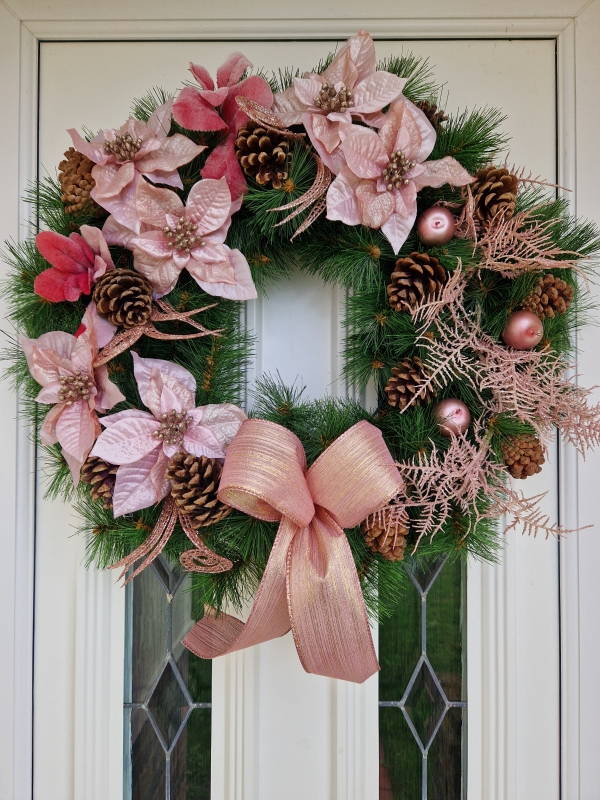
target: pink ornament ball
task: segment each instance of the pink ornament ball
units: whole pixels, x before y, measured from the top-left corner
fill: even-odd
[[[427,247],[439,246],[447,243],[454,237],[456,228],[455,218],[447,208],[439,206],[433,206],[424,211],[418,218],[416,225],[417,234],[422,244]]]
[[[471,416],[468,407],[460,400],[453,398],[449,398],[438,403],[433,410],[434,415],[437,420],[440,432],[448,437],[452,434],[459,435],[466,432],[471,422]]]
[[[543,336],[543,325],[541,320],[535,313],[525,310],[520,310],[511,315],[502,334],[502,338],[508,346],[518,350],[529,350],[536,346],[541,340]]]

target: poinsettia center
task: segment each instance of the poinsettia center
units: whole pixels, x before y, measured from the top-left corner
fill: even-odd
[[[416,165],[416,161],[409,161],[404,152],[399,150],[391,154],[390,159],[382,174],[384,180],[388,191],[401,188],[404,185],[408,184],[409,180],[404,177],[406,173]]]
[[[122,134],[116,134],[114,141],[105,141],[104,146],[105,152],[115,156],[117,160],[122,162],[132,160],[142,146],[142,138],[134,139],[128,131]]]
[[[91,389],[94,385],[94,380],[88,375],[82,374],[79,370],[74,376],[61,376],[60,379],[61,386],[59,390],[59,402],[63,402],[68,406],[79,400],[88,400]]]
[[[315,106],[321,109],[327,113],[332,112],[345,112],[350,105],[352,105],[353,93],[342,84],[338,90],[334,87],[325,82],[321,87],[319,94],[313,101]]]
[[[192,417],[188,416],[186,412],[178,412],[172,410],[167,413],[163,413],[160,419],[161,426],[159,430],[154,431],[153,436],[160,440],[167,445],[181,445],[185,432],[192,421]]]
[[[192,222],[186,221],[184,217],[180,217],[176,226],[172,227],[166,226],[162,229],[168,241],[168,246],[173,248],[178,251],[183,251],[189,254],[192,248],[200,246],[205,246],[205,242],[202,241],[201,235],[197,234],[198,225]]]

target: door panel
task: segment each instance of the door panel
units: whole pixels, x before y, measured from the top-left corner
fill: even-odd
[[[213,667],[213,797],[249,800],[345,798],[373,800],[377,797],[377,677],[358,688],[303,673],[295,654],[290,635],[245,653],[217,660]],[[126,119],[132,100],[155,85],[174,90],[185,80],[190,59],[205,66],[213,73],[231,50],[242,50],[255,64],[272,70],[285,65],[312,68],[332,46],[327,41],[246,42],[44,42],[40,47],[39,165],[53,174],[70,142],[64,128],[119,126]],[[78,768],[74,754],[81,734],[74,725],[77,710],[82,628],[78,613],[82,590],[90,579],[82,567],[83,546],[72,534],[74,521],[67,507],[39,500],[36,553],[35,700],[35,799],[74,798],[73,777]],[[521,743],[515,771],[520,797],[552,799],[558,796],[558,554],[556,543],[522,539],[516,534],[508,539],[506,580],[516,583],[515,602],[505,622],[514,633],[515,652],[505,654],[511,669],[519,669],[517,696],[510,698]],[[448,109],[499,106],[508,116],[512,160],[553,180],[556,169],[555,41],[551,40],[441,40],[377,43],[380,57],[407,49],[429,57],[437,78],[449,91]],[[248,321],[259,337],[255,373],[279,371],[287,383],[297,378],[311,397],[345,392],[339,380],[340,328],[338,318],[342,293],[314,278],[295,274],[248,308]],[[548,511],[556,513],[556,468],[550,463],[541,475],[528,480],[527,492],[549,491]],[[117,597],[111,573],[103,577],[107,599]],[[123,699],[118,689],[105,699],[119,710]],[[478,609],[469,606],[468,617],[476,622]],[[517,797],[508,786],[504,798]]]

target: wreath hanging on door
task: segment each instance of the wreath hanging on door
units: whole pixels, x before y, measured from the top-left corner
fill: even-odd
[[[89,539],[89,561],[132,579],[161,552],[195,574],[193,589],[207,611],[184,641],[193,652],[208,658],[293,631],[301,662],[311,672],[361,681],[378,669],[366,616],[387,614],[406,580],[402,558],[460,557],[497,558],[497,519],[505,514],[528,534],[557,534],[561,530],[512,482],[539,473],[556,429],[582,453],[600,440],[600,409],[574,380],[569,359],[574,331],[587,309],[587,274],[600,243],[595,226],[572,218],[554,186],[498,160],[506,144],[498,111],[486,109],[445,116],[427,64],[409,54],[377,62],[372,38],[362,31],[303,77],[288,68],[268,78],[235,52],[212,77],[204,67],[190,65],[195,82],[172,97],[157,89],[135,103],[126,124],[95,135],[69,130],[73,142],[59,166],[58,181],[44,178],[28,194],[45,230],[8,248],[10,317],[22,333],[9,371],[24,400],[23,409],[48,457],[49,494],[74,501]],[[362,390],[373,381],[380,402],[374,410],[345,399],[306,400],[299,388],[264,375],[254,388],[249,419],[241,408],[252,341],[241,320],[242,303],[288,275],[295,266],[347,289],[344,380]],[[222,611],[257,595],[247,625]]]

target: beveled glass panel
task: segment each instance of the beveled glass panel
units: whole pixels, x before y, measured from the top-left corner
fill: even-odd
[[[162,735],[167,747],[171,746],[184,720],[189,708],[187,701],[170,663],[168,663],[148,703],[149,709]]]
[[[422,592],[426,592],[437,578],[440,568],[444,561],[444,557],[439,557],[434,559],[412,563],[408,562],[407,566],[419,585]]]
[[[379,701],[399,700],[403,695],[411,675],[417,665],[421,650],[421,603],[420,594],[412,583],[407,581],[405,593],[393,614],[380,625],[379,640],[379,659],[381,670],[379,677]]]
[[[463,797],[464,785],[462,770],[462,748],[463,744],[462,727],[462,721],[463,709],[459,707],[449,709],[430,748],[428,762],[428,800],[459,800]]]
[[[427,747],[435,731],[437,725],[445,710],[445,701],[427,664],[423,662],[417,670],[414,681],[405,702],[405,708],[417,732],[423,747]]]
[[[193,626],[197,619],[193,615],[193,593],[189,591],[189,576],[179,584],[173,597],[172,604],[172,649],[175,660],[178,661],[181,654],[189,651],[182,645],[182,640]]]
[[[421,751],[408,725],[400,708],[388,707],[380,707],[379,712],[379,725],[380,735],[379,800],[422,800],[421,789],[422,756]]]
[[[131,709],[131,758],[132,800],[166,800],[166,763],[165,754],[153,728],[149,718],[143,709]]]
[[[132,581],[133,606],[131,667],[132,673],[132,702],[144,702],[162,670],[167,659],[168,611],[165,592],[155,573],[153,568],[147,568]]]
[[[458,701],[463,700],[462,629],[462,606],[463,564],[457,560],[452,563],[447,563],[429,590],[427,601],[427,653],[431,664],[449,700]]]
[[[185,728],[175,746],[172,755],[172,781],[171,800],[210,800],[210,757],[211,735],[211,709],[193,709]]]

